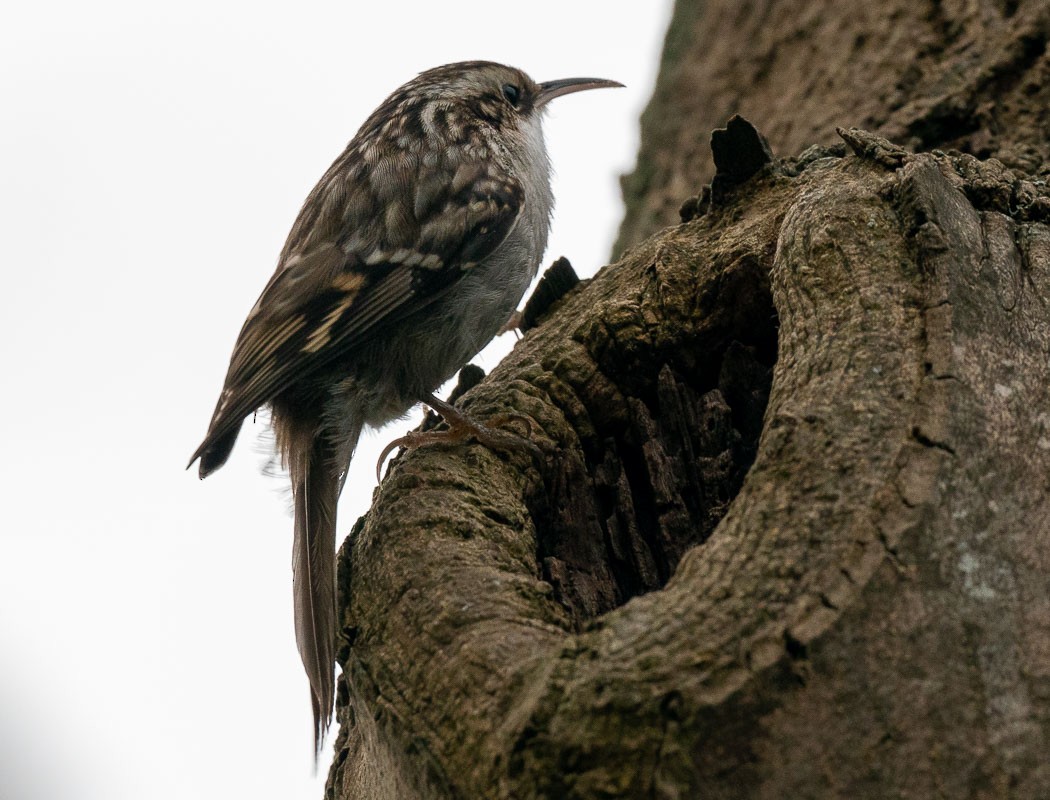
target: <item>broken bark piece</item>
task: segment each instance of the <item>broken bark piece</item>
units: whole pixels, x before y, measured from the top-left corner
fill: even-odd
[[[774,158],[768,143],[752,124],[739,115],[734,115],[728,122],[725,128],[713,130],[711,137],[711,148],[716,170],[716,174],[711,185],[711,194],[713,199],[719,199],[729,190],[747,181],[768,164],[773,162]]]
[[[836,128],[837,133],[857,156],[871,160],[893,171],[901,166],[908,154],[907,150],[892,143],[880,136],[858,128]]]
[[[538,325],[556,303],[581,281],[580,280],[568,259],[562,255],[545,272],[522,312],[519,327],[520,331],[524,333]]]
[[[710,206],[711,198],[711,186],[704,186],[701,191],[700,195],[687,198],[683,203],[679,210],[680,221],[684,224],[705,215]]]

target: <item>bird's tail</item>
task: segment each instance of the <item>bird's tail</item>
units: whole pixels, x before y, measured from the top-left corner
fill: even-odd
[[[291,478],[294,501],[293,580],[295,628],[298,648],[310,683],[315,733],[315,751],[319,751],[330,722],[334,697],[335,625],[335,540],[336,510],[340,481],[326,437],[311,426],[303,431],[283,429],[280,443]]]

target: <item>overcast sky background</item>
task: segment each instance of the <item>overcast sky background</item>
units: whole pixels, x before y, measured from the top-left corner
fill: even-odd
[[[230,463],[202,484],[184,466],[206,429],[239,327],[268,278],[300,203],[368,114],[389,92],[427,67],[476,57],[518,65],[538,81],[587,75],[621,80],[628,88],[576,94],[553,102],[545,129],[555,170],[556,213],[546,262],[565,254],[583,276],[606,262],[622,211],[617,176],[633,168],[640,116],[652,88],[671,3],[559,2],[222,3],[59,2],[8,4],[0,16],[0,337],[0,439],[7,450],[0,466],[0,800],[100,800],[239,797],[320,800],[332,742],[314,777],[308,687],[294,643],[291,592],[291,524],[285,478],[262,475],[268,447],[262,424],[246,425]],[[377,451],[419,422],[419,411],[364,440],[339,507],[341,536],[370,504]],[[488,369],[514,342],[505,335],[480,361]]]

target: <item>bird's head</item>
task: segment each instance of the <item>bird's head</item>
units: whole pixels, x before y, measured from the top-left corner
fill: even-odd
[[[542,113],[551,100],[567,94],[591,89],[623,86],[616,81],[594,78],[571,78],[537,83],[519,69],[489,61],[469,61],[448,64],[425,71],[393,93],[368,122],[373,124],[391,120],[414,120],[423,136],[446,131],[455,139],[462,135],[463,129],[475,126],[479,123],[506,135],[537,128]]]

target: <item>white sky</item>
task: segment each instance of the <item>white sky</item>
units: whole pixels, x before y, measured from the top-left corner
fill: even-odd
[[[0,14],[0,256],[6,288],[0,294],[0,377],[4,388],[0,436],[7,449],[0,465],[0,796],[1,800],[246,797],[320,800],[329,754],[313,776],[309,693],[294,642],[291,608],[291,527],[284,477],[264,477],[264,425],[246,426],[228,465],[203,483],[183,467],[205,431],[238,329],[268,277],[302,199],[373,108],[394,88],[430,66],[465,59],[492,59],[521,67],[538,80],[580,76],[616,78],[629,86],[555,100],[546,126],[558,204],[546,262],[565,254],[583,276],[605,263],[622,211],[616,177],[634,165],[640,113],[651,91],[670,3],[531,1],[525,4],[481,2],[296,3],[74,3],[8,3]],[[370,503],[377,451],[420,419],[415,413],[363,442],[341,502],[339,528],[344,534]],[[489,368],[514,342],[505,336],[481,362]]]

